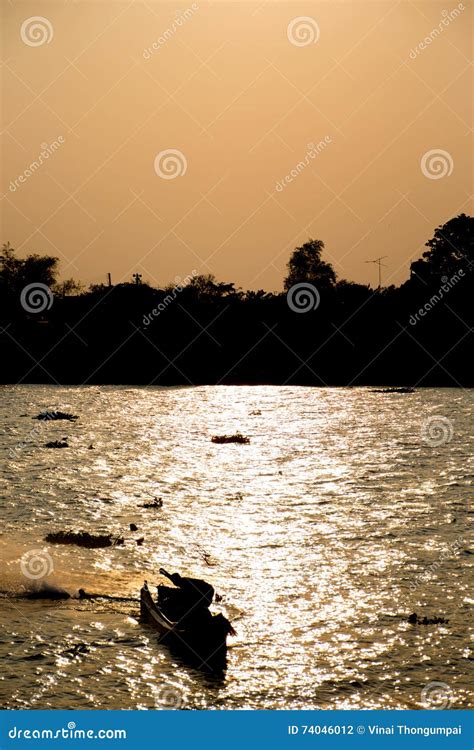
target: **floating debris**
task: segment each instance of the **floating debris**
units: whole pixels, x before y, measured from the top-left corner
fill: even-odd
[[[425,617],[421,618],[415,613],[411,613],[407,619],[410,624],[423,625],[449,624],[449,619],[445,618],[436,616],[437,617],[429,618]]]
[[[62,420],[75,421],[80,418],[76,415],[59,411],[47,411],[43,412],[32,418],[39,420],[49,420],[53,421]]]
[[[137,524],[131,523],[130,526],[130,531],[137,531],[138,529],[139,528],[135,525]]]
[[[136,544],[139,546],[142,546],[145,539],[146,538],[142,537],[136,540]]]
[[[148,503],[144,503],[141,507],[148,509],[157,509],[162,507],[163,506],[163,502],[161,498],[154,498],[153,502]]]
[[[73,658],[89,653],[90,653],[90,649],[85,643],[80,643],[62,652],[61,651],[61,655]]]
[[[253,416],[260,416],[262,412],[258,409],[250,412],[250,415]]]
[[[391,388],[376,389],[372,389],[371,392],[378,393],[392,394],[395,393],[403,394],[407,394],[416,393],[415,388],[411,387],[389,387]]]
[[[68,448],[69,446],[66,439],[61,440],[63,441],[57,441],[59,440],[49,442],[45,444],[46,449],[47,448]]]
[[[217,435],[212,437],[211,442],[218,444],[226,444],[231,443],[246,444],[250,444],[250,438],[245,436],[240,433],[236,433],[233,435],[225,435],[219,436]]]
[[[114,536],[111,534],[93,535],[83,531],[78,532],[68,531],[60,531],[47,534],[44,541],[55,544],[68,544],[91,548],[102,548],[124,544],[124,538]]]
[[[198,552],[201,556],[204,562],[210,567],[215,567],[216,563],[212,556],[208,551],[203,548],[198,546],[197,549]]]

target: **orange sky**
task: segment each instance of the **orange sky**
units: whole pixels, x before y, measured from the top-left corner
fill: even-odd
[[[410,261],[419,256],[436,226],[460,212],[472,212],[471,130],[472,126],[471,67],[472,5],[468,2],[354,2],[200,1],[183,3],[101,0],[58,0],[54,2],[3,0],[2,101],[2,237],[24,254],[35,251],[60,257],[62,277],[74,277],[86,283],[103,281],[110,270],[114,282],[129,280],[137,270],[151,284],[164,284],[195,270],[247,288],[281,289],[290,252],[310,236],[325,241],[326,255],[340,277],[376,285],[377,269],[365,260],[387,255],[384,282],[399,284],[407,278]],[[24,173],[46,145],[56,144],[37,169]],[[177,162],[156,160],[159,152],[177,149]],[[325,142],[315,153],[307,144]],[[431,35],[423,50],[417,45]],[[439,161],[427,152],[441,152]]]

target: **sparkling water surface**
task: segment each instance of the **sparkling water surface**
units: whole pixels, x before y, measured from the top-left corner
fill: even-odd
[[[2,465],[0,495],[3,522],[0,529],[0,706],[14,708],[277,708],[383,708],[468,707],[473,655],[468,642],[473,560],[468,528],[472,513],[473,450],[472,425],[473,390],[424,388],[413,394],[380,394],[365,388],[239,387],[182,387],[178,388],[3,386],[0,393]],[[156,634],[138,620],[138,601],[30,601],[17,596],[45,581],[74,593],[80,588],[113,596],[137,598],[142,581],[160,582],[159,566],[209,580],[224,598],[219,606],[232,621],[238,636],[229,640],[228,670],[221,678],[200,673],[158,644]],[[125,535],[125,546],[93,550],[45,543],[47,532],[71,529]],[[30,418],[45,409],[59,409],[80,415],[78,422],[37,422]],[[210,437],[239,431],[250,437],[250,445],[215,445]],[[449,624],[412,626],[405,619],[414,610],[421,616],[449,618]],[[69,449],[45,449],[44,443],[68,437]],[[161,510],[140,507],[155,496],[164,499]]]

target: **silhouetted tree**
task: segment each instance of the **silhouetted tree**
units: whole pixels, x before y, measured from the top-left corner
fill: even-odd
[[[411,274],[427,283],[433,280],[438,280],[443,276],[451,277],[455,273],[461,269],[465,271],[471,270],[474,259],[474,218],[461,214],[436,229],[433,238],[425,243],[429,250],[425,251],[422,258],[412,263],[410,267]]]
[[[275,296],[271,293],[261,289],[256,291],[250,290],[245,292],[244,297],[245,301],[259,301],[271,298]]]
[[[331,264],[322,260],[323,242],[312,239],[294,251],[289,261],[285,290],[299,282],[313,283],[322,294],[316,314],[295,315],[288,305],[287,294],[270,294],[263,290],[243,292],[232,283],[219,282],[213,275],[199,275],[186,284],[157,289],[145,283],[120,283],[113,286],[92,285],[86,293],[76,294],[81,288],[71,279],[57,284],[57,259],[32,255],[20,260],[8,243],[0,253],[0,331],[8,325],[8,335],[0,335],[0,382],[69,382],[186,384],[209,383],[259,383],[321,385],[375,384],[474,385],[470,364],[472,344],[468,334],[472,326],[472,274],[466,272],[451,285],[441,279],[469,266],[472,260],[473,219],[462,214],[437,228],[421,259],[412,264],[412,278],[398,288],[388,286],[376,293],[368,286],[337,278]],[[42,315],[27,313],[20,303],[21,288],[31,281],[46,283],[56,292],[55,304]],[[32,369],[32,359],[43,364]],[[426,281],[421,284],[417,269]]]
[[[100,294],[104,293],[111,288],[107,285],[103,283],[91,283],[88,288],[88,293],[95,294]]]
[[[288,270],[288,274],[284,282],[285,291],[289,289],[295,284],[305,282],[311,283],[319,289],[325,289],[335,286],[337,278],[334,270],[331,265],[321,259],[322,252],[324,248],[324,241],[310,239],[305,244],[300,247],[295,249],[287,265]]]
[[[82,283],[75,281],[72,277],[62,282],[56,283],[54,287],[55,293],[63,297],[68,296],[80,294],[84,290],[84,286]]]
[[[0,285],[4,293],[14,295],[19,294],[26,285],[34,282],[44,284],[50,287],[54,287],[58,270],[58,259],[50,256],[29,255],[24,259],[20,259],[15,256],[15,252],[9,242],[3,245],[0,255]]]
[[[208,274],[206,275],[198,275],[193,277],[187,286],[188,289],[196,293],[196,296],[200,299],[206,299],[217,298],[227,296],[239,297],[242,296],[242,292],[234,287],[236,286],[232,283],[218,282],[213,274]]]

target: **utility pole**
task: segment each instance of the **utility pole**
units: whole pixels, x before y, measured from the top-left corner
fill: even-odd
[[[383,259],[389,257],[387,256],[380,256],[379,258],[372,260],[364,261],[367,263],[374,263],[378,265],[378,289],[380,292],[382,279],[381,270],[382,266],[386,268],[386,264],[382,264],[381,262]]]
[[[110,287],[112,286],[111,273],[109,273],[111,272],[107,273],[107,278],[108,286]]]

